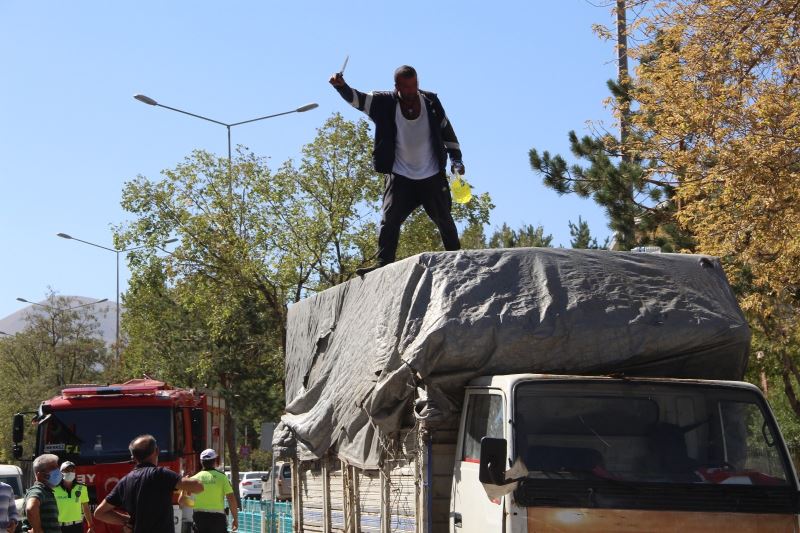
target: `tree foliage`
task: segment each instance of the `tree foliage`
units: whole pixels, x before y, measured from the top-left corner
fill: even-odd
[[[598,243],[597,239],[591,236],[591,232],[587,221],[585,221],[579,216],[577,225],[570,221],[568,222],[570,234],[572,238],[570,244],[573,249],[608,249],[609,239],[607,237],[602,245]]]
[[[3,392],[3,400],[0,404],[0,460],[6,463],[9,459],[12,415],[17,412],[36,411],[40,402],[53,396],[68,384],[97,382],[104,379],[104,372],[112,361],[101,335],[98,317],[107,312],[107,307],[87,305],[73,298],[61,296],[51,290],[43,304],[33,306],[25,317],[26,327],[16,335],[0,337],[0,388]],[[25,453],[33,453],[34,431],[26,431]]]
[[[552,247],[553,236],[550,234],[545,235],[543,226],[534,226],[526,223],[516,230],[504,223],[500,228],[496,230],[489,239],[488,245],[492,248],[540,247]]]
[[[570,131],[568,137],[572,155],[584,164],[569,164],[563,156],[533,148],[528,152],[531,169],[543,176],[543,183],[560,194],[575,194],[584,198],[590,197],[605,210],[609,220],[609,227],[615,232],[614,249],[629,250],[635,246],[656,245],[669,252],[694,249],[694,243],[690,234],[676,222],[675,184],[664,172],[660,161],[653,154],[642,149],[648,138],[648,131],[632,118],[643,113],[636,102],[636,80],[629,75],[627,63],[627,40],[649,20],[640,13],[647,5],[647,0],[612,1],[617,21],[617,40],[619,71],[618,79],[607,82],[611,97],[609,101],[621,133],[616,135],[601,129],[593,128],[592,134],[579,137],[575,131]],[[624,12],[633,7],[639,8],[631,26],[627,24]],[[595,30],[604,38],[612,38],[612,32],[598,25]],[[643,62],[649,61],[649,56],[641,55],[637,58]],[[659,49],[653,48],[649,53],[656,54]]]
[[[660,162],[660,171],[673,176],[680,223],[695,236],[700,252],[722,256],[752,325],[757,329],[772,369],[781,377],[789,401],[800,416],[800,402],[793,401],[797,379],[798,305],[800,301],[800,259],[798,183],[800,176],[800,4],[789,0],[700,0],[673,2],[649,20],[648,32],[655,37],[633,51],[641,60],[633,95],[641,108],[633,120],[645,140],[632,146],[644,156]]]

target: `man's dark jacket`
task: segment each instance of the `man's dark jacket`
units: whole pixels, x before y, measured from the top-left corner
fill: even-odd
[[[376,172],[387,174],[391,173],[394,165],[397,130],[395,119],[399,98],[396,92],[381,92],[363,93],[348,86],[335,87],[340,95],[354,107],[367,114],[375,124],[375,135],[373,153],[373,162]],[[435,93],[420,90],[428,114],[433,152],[437,158],[440,172],[445,172],[448,153],[452,162],[461,162],[462,156],[457,137],[440,101]]]

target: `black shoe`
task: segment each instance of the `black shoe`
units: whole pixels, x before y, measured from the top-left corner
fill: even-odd
[[[362,277],[368,273],[378,269],[384,266],[383,264],[377,263],[373,265],[368,267],[363,267],[356,269],[355,274]]]

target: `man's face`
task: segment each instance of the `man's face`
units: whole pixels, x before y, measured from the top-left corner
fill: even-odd
[[[43,465],[43,470],[39,472],[36,472],[36,476],[37,480],[42,482],[46,482],[49,478],[51,471],[60,469],[56,461],[52,461]]]
[[[395,87],[402,100],[408,101],[412,100],[418,96],[418,81],[416,76],[408,78],[401,77],[396,78]]]

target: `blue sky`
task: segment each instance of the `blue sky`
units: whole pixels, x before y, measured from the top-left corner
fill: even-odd
[[[14,298],[41,299],[49,286],[60,293],[115,299],[115,254],[56,237],[58,231],[110,247],[112,226],[129,218],[119,205],[122,184],[139,174],[154,178],[198,147],[225,155],[227,147],[225,128],[136,102],[131,95],[142,92],[165,104],[230,123],[292,109],[309,102],[319,102],[319,109],[233,128],[233,141],[271,159],[273,168],[298,153],[328,116],[337,111],[352,120],[361,115],[341,100],[326,81],[349,53],[346,81],[361,90],[391,89],[393,68],[404,63],[417,67],[422,88],[438,92],[460,139],[469,180],[478,192],[489,191],[496,205],[491,225],[542,224],[558,244],[569,245],[568,221],[584,217],[601,240],[610,234],[604,214],[590,201],[554,194],[529,168],[527,152],[532,147],[567,154],[567,131],[587,132],[586,120],[604,120],[610,128],[610,112],[603,107],[606,80],[615,76],[613,47],[591,33],[591,23],[611,23],[609,11],[580,0],[389,2],[162,1],[140,0],[135,2],[6,0],[0,3],[0,228],[0,318],[24,306]],[[122,289],[129,273],[123,264]]]

